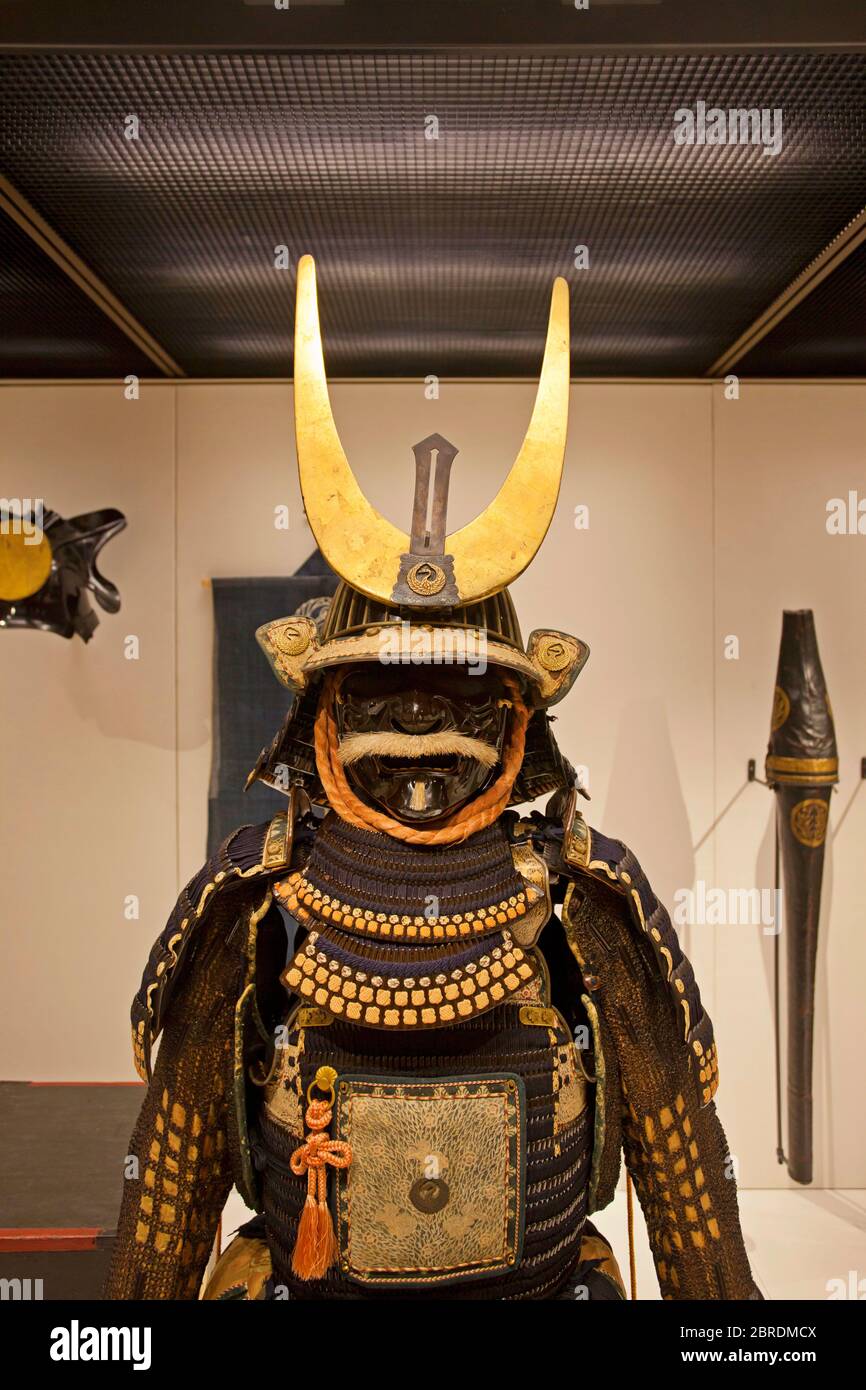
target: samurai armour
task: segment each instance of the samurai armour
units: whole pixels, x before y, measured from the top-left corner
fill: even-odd
[[[568,288],[561,278],[553,285],[541,383],[525,440],[503,487],[481,516],[449,536],[446,498],[456,447],[438,433],[415,445],[416,489],[409,534],[387,522],[360,493],[330,416],[312,258],[298,264],[294,398],[298,465],[307,519],[340,584],[322,622],[302,612],[263,625],[257,638],[291,701],[283,726],[250,775],[289,793],[289,812],[235,833],[187,887],[153,951],[132,1010],[134,1044],[141,1073],[149,1078],[152,1041],[163,1032],[155,1069],[131,1145],[144,1174],[127,1185],[107,1292],[123,1298],[197,1298],[222,1208],[233,1181],[258,1214],[221,1257],[205,1298],[416,1298],[525,1299],[621,1297],[621,1284],[609,1248],[585,1218],[612,1201],[623,1153],[644,1213],[663,1298],[721,1300],[758,1298],[743,1244],[728,1149],[712,1102],[719,1075],[712,1026],[672,926],[631,852],[583,823],[573,771],[554,743],[547,710],[566,695],[588,657],[587,643],[555,629],[535,629],[525,646],[507,585],[531,562],[553,516],[564,460],[569,384]],[[508,809],[550,794],[549,814],[521,818]],[[279,905],[295,925],[289,956]]]
[[[253,1141],[275,1279],[294,1298],[391,1295],[499,1298],[554,1297],[577,1262],[587,1205],[593,1114],[570,1026],[551,1005],[547,967],[540,949],[520,946],[512,933],[527,916],[526,891],[501,824],[452,849],[421,850],[328,817],[318,834],[310,863],[275,890],[308,932],[283,978],[302,1001],[289,1014],[277,1066],[263,1093]],[[333,1136],[351,1146],[352,1162],[336,1175],[333,1199],[339,1258],[323,1280],[303,1281],[292,1272],[292,1255],[306,1190],[289,1165],[304,1140],[304,1101],[322,1065],[336,1072]]]

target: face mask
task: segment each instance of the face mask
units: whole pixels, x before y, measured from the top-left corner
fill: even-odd
[[[424,670],[366,669],[351,673],[343,682],[337,702],[339,756],[351,784],[369,800],[400,819],[413,822],[434,820],[459,808],[486,787],[497,775],[508,706],[500,679],[491,673],[475,677],[451,667]]]

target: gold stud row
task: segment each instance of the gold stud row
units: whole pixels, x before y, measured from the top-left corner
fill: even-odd
[[[460,1021],[482,1012],[503,1000],[534,975],[534,969],[520,948],[511,944],[486,956],[478,963],[444,974],[403,980],[356,972],[331,960],[311,942],[295,958],[283,978],[287,987],[336,1015],[375,1026],[413,1028]]]
[[[710,1046],[699,1058],[699,1079],[703,1086],[703,1099],[705,1104],[709,1103],[718,1087],[719,1078],[718,1059],[715,1041]]]
[[[430,917],[389,914],[346,904],[315,887],[298,871],[276,886],[277,893],[287,910],[304,922],[313,917],[343,928],[377,936],[407,939],[434,940],[453,939],[495,930],[525,915],[527,908],[525,893],[521,891],[497,904],[459,914]]]

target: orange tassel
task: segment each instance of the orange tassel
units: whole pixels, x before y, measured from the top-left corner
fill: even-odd
[[[307,1195],[298,1229],[292,1261],[292,1269],[301,1279],[310,1280],[323,1277],[332,1262],[324,1258],[318,1217],[319,1205],[312,1196]]]
[[[343,1141],[329,1139],[327,1131],[332,1119],[333,1089],[331,1084],[329,1101],[310,1100],[305,1117],[308,1133],[304,1144],[295,1151],[290,1161],[291,1170],[298,1176],[307,1175],[307,1195],[299,1224],[292,1260],[293,1272],[303,1280],[321,1279],[337,1260],[337,1242],[327,1201],[327,1166],[342,1169],[348,1167],[352,1159],[351,1147]],[[318,1075],[314,1086],[319,1084]]]

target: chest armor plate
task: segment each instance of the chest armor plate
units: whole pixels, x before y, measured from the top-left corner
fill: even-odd
[[[276,1284],[285,1286],[291,1298],[382,1297],[539,1298],[556,1294],[577,1260],[586,1209],[593,1114],[573,1041],[563,1018],[547,1005],[541,978],[533,988],[535,1002],[513,1000],[460,1024],[409,1035],[361,1027],[302,1006],[290,1015],[274,1075],[262,1094],[254,1141]],[[332,1137],[350,1143],[353,1157],[347,1169],[329,1175],[329,1194],[338,1246],[338,1261],[323,1280],[303,1281],[294,1275],[290,1262],[308,1184],[291,1172],[290,1159],[304,1139],[303,1116],[307,1091],[322,1065],[337,1072]]]

